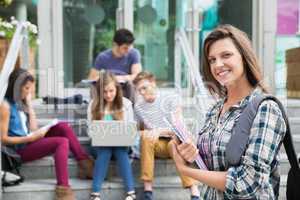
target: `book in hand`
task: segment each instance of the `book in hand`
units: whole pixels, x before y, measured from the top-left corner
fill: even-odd
[[[51,122],[44,126],[39,129],[41,129],[48,130],[59,123],[58,119],[53,119]]]
[[[51,128],[59,123],[58,119],[53,119],[51,122],[46,125],[45,125],[34,131],[27,134],[27,136],[29,136],[33,134],[39,133],[40,131],[45,132],[43,131],[47,131]]]
[[[186,142],[190,137],[188,131],[186,130],[184,125],[182,121],[177,119],[176,120],[174,116],[172,122],[166,118],[164,119],[181,142]],[[208,170],[204,162],[199,154],[198,154],[195,160],[196,163],[199,168],[204,170]]]

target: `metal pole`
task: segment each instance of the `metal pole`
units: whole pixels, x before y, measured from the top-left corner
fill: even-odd
[[[174,72],[175,78],[174,76],[175,83],[175,87],[181,88],[182,87],[181,82],[181,76],[182,72],[181,63],[181,51],[179,37],[178,29],[175,33],[175,43],[174,54],[175,60],[174,64],[175,68],[175,74]]]

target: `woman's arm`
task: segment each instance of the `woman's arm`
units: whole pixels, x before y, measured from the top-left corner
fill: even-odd
[[[88,105],[87,112],[87,120],[91,121],[92,119],[92,107],[93,101],[92,99]]]
[[[252,198],[259,192],[265,191],[261,194],[267,193],[271,193],[273,189],[270,189],[270,176],[272,168],[271,167],[275,159],[286,131],[286,126],[281,111],[278,106],[274,101],[269,100],[262,103],[259,108],[250,131],[250,134],[247,148],[239,166],[229,168],[227,176],[225,195],[229,198],[239,199],[240,198]],[[265,194],[269,196],[273,194]]]
[[[220,190],[223,191],[226,196],[231,199],[247,198],[249,199],[253,198],[258,191],[264,190],[265,187],[270,184],[271,163],[272,163],[278,151],[279,145],[283,138],[286,128],[281,112],[276,103],[265,101],[261,105],[255,118],[251,129],[248,146],[239,166],[229,168],[226,172],[206,171],[197,169],[193,169],[185,165],[186,160],[190,154],[187,150],[180,145],[175,144],[173,148],[173,157],[179,171],[186,175],[196,179],[203,183]],[[182,150],[186,150],[183,152],[184,156],[182,157]],[[271,190],[263,192],[272,192]]]
[[[43,137],[46,133],[40,131],[40,132],[33,134],[29,136],[13,137],[8,135],[9,121],[10,117],[10,113],[9,104],[5,102],[3,102],[0,106],[0,125],[1,141],[5,144],[21,144],[25,143],[32,142]]]
[[[221,191],[225,191],[226,178],[227,172],[210,171],[192,168],[186,165],[187,164],[183,157],[182,157],[178,151],[177,144],[174,143],[176,142],[172,142],[173,146],[172,147],[172,157],[175,163],[177,168],[183,175],[191,177],[209,186],[217,189]]]
[[[124,97],[123,98],[123,104],[124,120],[127,121],[135,121],[133,108],[132,106],[132,102],[128,99]]]

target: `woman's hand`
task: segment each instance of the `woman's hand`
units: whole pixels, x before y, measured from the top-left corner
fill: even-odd
[[[39,129],[33,132],[26,137],[29,137],[29,142],[33,142],[38,140],[42,138],[44,138],[48,131],[48,129],[44,129],[43,128]]]
[[[25,99],[26,104],[29,106],[31,106],[32,96],[31,92],[29,92]]]
[[[172,140],[171,142],[172,152],[172,157],[175,163],[176,167],[178,170],[178,171],[182,172],[182,171],[186,166],[186,162],[182,157],[178,151],[178,145],[176,140]]]
[[[185,161],[187,161],[191,163],[194,162],[199,153],[199,151],[196,146],[192,141],[191,139],[188,139],[186,142],[182,143],[177,146],[177,149],[179,153]]]

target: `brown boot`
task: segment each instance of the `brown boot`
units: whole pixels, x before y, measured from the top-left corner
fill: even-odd
[[[70,187],[62,186],[56,186],[56,190],[55,191],[56,193],[55,200],[75,200],[75,199],[72,189]]]
[[[78,164],[79,167],[78,176],[80,179],[92,179],[93,177],[94,160],[91,159],[91,158],[87,158],[89,159],[81,160],[79,161]]]

